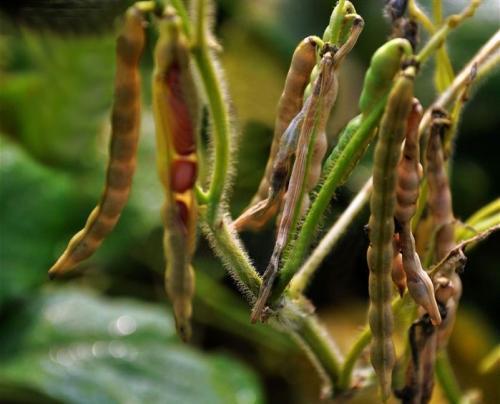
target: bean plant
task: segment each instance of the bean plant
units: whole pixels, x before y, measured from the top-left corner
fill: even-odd
[[[165,286],[173,306],[178,333],[184,342],[189,340],[196,269],[192,263],[198,235],[206,238],[249,305],[249,321],[266,323],[291,335],[306,350],[324,383],[320,395],[348,400],[362,390],[376,383],[382,402],[394,396],[407,403],[426,403],[431,399],[436,376],[450,402],[459,402],[462,394],[452,379],[446,349],[462,293],[460,274],[466,263],[466,249],[500,228],[500,207],[498,199],[483,207],[464,223],[454,217],[449,180],[453,147],[464,106],[471,91],[500,64],[500,32],[496,32],[456,75],[452,69],[445,41],[465,21],[473,16],[482,1],[471,0],[460,13],[443,17],[441,0],[432,1],[433,19],[429,18],[415,1],[386,0],[385,10],[392,32],[387,42],[373,52],[359,101],[359,112],[338,135],[335,147],[327,147],[327,122],[341,86],[338,69],[358,42],[363,41],[362,28],[371,22],[358,15],[352,1],[338,0],[322,37],[308,36],[297,45],[277,108],[274,135],[266,170],[251,204],[235,218],[230,215],[232,177],[235,171],[237,134],[230,112],[229,93],[218,57],[221,50],[212,31],[213,6],[209,0],[192,0],[189,11],[181,0],[136,2],[125,12],[116,44],[117,63],[111,139],[105,189],[100,202],[49,272],[52,278],[64,274],[93,253],[115,225],[126,202],[132,184],[140,122],[140,80],[139,63],[144,46],[146,21],[159,32],[154,54],[152,93],[157,146],[157,167],[165,198],[162,213],[164,226]],[[341,353],[304,293],[320,264],[369,202],[370,210],[367,257],[369,302],[366,325],[350,348]],[[355,171],[370,145],[374,145],[372,176],[328,230],[319,230],[328,208],[337,191]],[[256,268],[239,235],[244,231],[260,231],[264,224],[276,220],[276,236],[267,241],[275,246],[266,268]],[[415,86],[423,67],[431,58],[435,58],[434,81],[438,97],[426,106],[415,97]],[[404,335],[406,348],[398,353],[393,344],[395,324],[410,324]],[[204,151],[200,133],[208,128],[202,124],[202,110],[208,111],[209,149]],[[358,361],[366,349],[370,351],[371,372],[363,371]],[[396,362],[405,374],[395,383]],[[209,164],[198,164],[206,153],[210,154]],[[420,42],[419,30],[426,31],[428,39]],[[236,158],[245,159],[244,150]]]

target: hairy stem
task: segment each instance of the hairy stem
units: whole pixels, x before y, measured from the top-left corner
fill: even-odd
[[[206,11],[206,0],[198,0],[196,4],[196,17],[193,49],[192,49],[207,99],[209,112],[212,120],[214,143],[214,154],[213,159],[214,165],[212,177],[207,195],[208,203],[207,219],[211,224],[216,220],[226,182],[226,178],[229,166],[230,134],[229,114],[224,98],[221,79],[210,51],[207,42]]]
[[[286,297],[281,308],[273,316],[282,326],[286,331],[299,338],[312,361],[324,370],[332,386],[336,385],[338,378],[341,360],[334,343],[326,331],[313,314],[304,312],[297,304]],[[216,224],[212,224],[206,220],[206,214],[202,214],[203,230],[210,242],[213,249],[225,264],[229,272],[251,305],[254,301],[260,287],[261,280],[257,272],[243,248],[236,234],[228,225],[229,219],[223,218]]]

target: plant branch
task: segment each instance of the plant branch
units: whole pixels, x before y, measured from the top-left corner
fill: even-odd
[[[330,229],[295,276],[292,279],[290,283],[290,291],[291,295],[295,296],[303,293],[313,275],[321,263],[345,233],[352,221],[358,216],[369,200],[373,182],[369,179]]]
[[[426,31],[432,34],[435,32],[435,28],[433,24],[426,14],[419,8],[415,0],[409,0],[408,4],[408,8],[409,14],[412,17],[422,25]]]
[[[302,309],[299,303],[286,298],[282,301],[282,307],[273,314],[272,320],[278,322],[283,328],[301,341],[311,360],[324,370],[332,386],[336,385],[338,378],[341,360],[333,341],[314,315]],[[261,279],[251,262],[235,232],[230,227],[230,219],[225,217],[216,224],[211,224],[206,219],[206,215],[201,213],[202,228],[216,254],[220,257],[234,280],[249,302],[253,304],[261,284]]]
[[[340,372],[340,364],[342,360],[341,356],[336,345],[324,327],[319,321],[315,315],[311,313],[310,304],[305,298],[294,300],[284,298],[282,307],[272,318],[279,326],[292,334],[299,342],[303,347],[311,360],[316,366],[320,374],[325,380],[325,385],[323,388],[323,395],[332,396],[332,390],[337,388]]]
[[[182,1],[183,0],[169,0],[169,1],[176,10],[178,14],[181,19],[183,29],[186,35],[190,38],[192,34],[191,24],[190,22],[188,13]]]
[[[476,10],[481,3],[481,0],[472,0],[468,7],[459,14],[448,17],[442,27],[434,33],[424,47],[415,58],[417,62],[422,63],[426,61],[437,49],[441,47],[447,36],[450,31],[458,26],[466,19],[473,16]]]
[[[207,220],[211,223],[215,222],[220,206],[222,197],[226,182],[226,176],[228,171],[229,161],[230,126],[228,109],[224,99],[222,81],[207,42],[206,11],[206,0],[197,0],[195,5],[196,15],[195,30],[192,50],[196,64],[200,73],[201,79],[208,102],[208,107],[212,121],[213,128],[214,148],[214,154],[213,158],[214,166],[211,181],[207,195],[208,203]]]
[[[488,74],[498,66],[500,62],[500,29],[487,41],[456,77],[452,83],[436,100],[433,104],[433,107],[442,108],[446,108],[456,97],[461,90],[469,81],[471,70],[475,65],[477,69],[476,82]],[[428,108],[424,115],[419,126],[419,132],[422,137],[430,123],[431,113],[432,108]]]
[[[436,361],[436,367],[435,367],[437,379],[449,403],[454,404],[460,403],[462,395],[459,385],[455,377],[453,370],[451,366],[447,352],[443,350],[437,354]]]

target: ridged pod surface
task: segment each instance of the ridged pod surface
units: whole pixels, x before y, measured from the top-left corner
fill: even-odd
[[[369,278],[369,287],[370,305],[368,313],[368,319],[373,337],[370,354],[371,362],[377,375],[383,399],[386,400],[390,394],[392,371],[395,361],[395,353],[392,339],[393,327],[393,317],[391,305],[392,289],[392,282],[391,277],[393,254],[394,216],[396,200],[396,167],[400,157],[401,145],[405,136],[407,119],[412,103],[415,71],[415,67],[408,67],[405,71],[399,74],[390,93],[386,109],[382,118],[379,133],[379,138],[375,148],[373,176],[373,189],[370,205],[371,214],[369,222],[370,234],[370,246],[367,253],[367,260],[370,271]]]
[[[274,157],[277,154],[281,137],[285,132],[293,118],[297,115],[302,108],[304,91],[308,83],[312,70],[316,64],[316,58],[317,42],[314,37],[309,36],[300,42],[293,54],[290,66],[278,105],[276,115],[274,133],[269,159],[266,166],[264,177],[259,186],[257,193],[252,200],[251,205],[267,197],[273,164]]]
[[[173,304],[177,332],[184,341],[189,340],[191,333],[190,319],[192,314],[192,301],[195,282],[191,259],[195,249],[197,209],[194,191],[197,173],[196,136],[198,111],[196,87],[190,69],[190,53],[188,41],[180,27],[180,19],[171,8],[167,7],[163,15],[158,21],[159,37],[154,53],[155,61],[155,68],[153,76],[153,105],[156,129],[157,149],[157,168],[165,193],[165,200],[162,210],[164,226],[164,248],[167,262],[165,276],[166,290]]]
[[[414,99],[408,118],[403,153],[397,167],[396,200],[395,218],[398,223],[399,241],[408,290],[413,300],[427,311],[433,324],[441,324],[441,318],[435,297],[432,281],[423,268],[419,257],[415,249],[415,241],[411,229],[411,220],[416,211],[419,194],[419,187],[422,169],[419,159],[420,155],[419,146],[418,130],[423,111],[418,99]]]
[[[428,203],[430,214],[433,220],[434,229],[436,230],[435,242],[436,261],[440,261],[455,245],[454,238],[454,220],[452,204],[452,198],[445,163],[442,145],[442,141],[445,133],[451,125],[448,115],[444,110],[438,109],[432,110],[432,119],[429,139],[426,152],[426,170],[428,181]]]
[[[66,249],[54,265],[49,269],[49,277],[57,276],[71,269],[80,262],[90,257],[97,249],[105,238],[114,228],[127,201],[136,164],[136,154],[140,124],[140,80],[139,63],[144,47],[144,41],[143,18],[139,10],[132,7],[127,11],[121,31],[117,39],[116,48],[116,58],[115,89],[111,120],[111,138],[105,187],[99,203],[91,213],[83,229],[76,234],[70,241]]]

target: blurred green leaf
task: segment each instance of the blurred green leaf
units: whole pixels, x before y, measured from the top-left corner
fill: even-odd
[[[173,321],[166,311],[152,305],[139,303],[128,300],[108,300],[85,291],[73,289],[51,289],[32,299],[5,322],[0,329],[4,341],[0,349],[0,401],[15,399],[17,391],[29,390],[68,403],[263,403],[263,397],[256,376],[233,359],[220,355],[207,355],[197,352],[187,345],[181,345],[176,336]]]
[[[76,202],[75,194],[70,183],[64,176],[42,167],[14,145],[0,137],[0,224],[1,228],[0,237],[0,305],[9,298],[20,295],[38,286],[47,279],[47,269],[53,258],[54,250],[59,234],[64,231],[65,224],[61,213]]]

